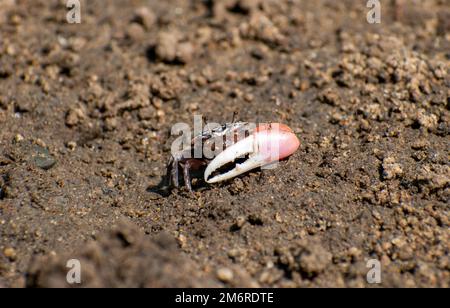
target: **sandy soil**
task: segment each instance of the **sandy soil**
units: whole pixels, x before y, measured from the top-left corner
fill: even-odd
[[[450,6],[447,0],[409,1],[382,1],[382,24],[368,24],[365,1],[254,0],[82,1],[82,24],[67,24],[65,1],[45,0],[0,0],[0,287],[66,286],[67,259],[80,259],[83,271],[83,286],[119,286],[344,287],[368,287],[366,260],[379,259],[382,265],[382,287],[450,287],[449,226],[450,170],[449,158],[450,56]],[[178,122],[193,123],[193,114],[201,114],[215,122],[229,122],[235,110],[244,121],[281,122],[293,127],[302,143],[299,151],[275,170],[254,172],[219,185],[195,184],[195,197],[183,189],[164,195],[156,187],[162,180],[174,137],[169,135],[172,125]]]

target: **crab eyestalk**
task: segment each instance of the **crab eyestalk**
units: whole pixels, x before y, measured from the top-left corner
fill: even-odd
[[[205,171],[204,177],[206,182],[211,183],[215,183],[227,180],[245,173],[256,168],[260,168],[279,161],[291,155],[296,152],[300,145],[300,141],[290,128],[285,125],[277,123],[260,125],[253,134],[227,148],[212,160]]]

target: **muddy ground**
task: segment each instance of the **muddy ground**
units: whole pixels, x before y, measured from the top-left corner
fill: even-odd
[[[67,260],[79,259],[82,266],[82,286],[100,286],[368,287],[366,261],[372,258],[382,261],[382,287],[450,287],[449,226],[450,168],[449,160],[450,52],[450,4],[448,0],[408,1],[381,1],[381,24],[368,24],[366,1],[251,0],[81,1],[81,24],[67,24],[65,1],[33,0],[0,0],[0,287],[66,287]],[[301,142],[300,150],[274,170],[254,172],[219,185],[194,184],[195,196],[182,189],[166,194],[159,189],[174,137],[169,135],[172,125],[179,122],[193,123],[193,114],[200,114],[215,122],[229,122],[236,110],[243,121],[282,122],[295,129]]]

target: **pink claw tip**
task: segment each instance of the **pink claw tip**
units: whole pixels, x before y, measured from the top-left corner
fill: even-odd
[[[280,160],[290,156],[296,152],[300,146],[300,142],[296,135],[293,133],[288,133],[284,132],[281,137],[280,140],[280,149],[279,158]]]
[[[291,129],[287,126],[283,124],[275,123],[265,124],[259,127],[256,133],[256,136],[258,140],[261,155],[262,153],[264,157],[270,157],[269,161],[272,162],[286,158],[290,156],[296,152],[300,146],[300,142],[298,138]]]

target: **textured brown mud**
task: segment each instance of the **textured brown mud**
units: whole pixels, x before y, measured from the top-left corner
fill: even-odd
[[[382,286],[415,287],[419,286],[450,287],[449,195],[450,167],[449,163],[450,45],[448,1],[382,1],[382,24],[368,24],[365,1],[253,1],[247,0],[203,1],[82,1],[82,24],[67,24],[65,1],[36,1],[0,0],[0,287],[68,286],[65,280],[67,259],[81,259],[86,286],[189,286],[288,287],[331,286],[368,287],[366,260],[379,259],[382,265]],[[257,171],[218,185],[206,186],[200,182],[194,183],[195,197],[182,189],[165,195],[158,191],[170,153],[172,125],[180,121],[193,125],[193,114],[201,114],[215,122],[228,122],[237,110],[242,121],[283,122],[295,130],[302,144],[299,151],[275,170]]]

